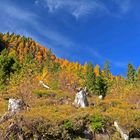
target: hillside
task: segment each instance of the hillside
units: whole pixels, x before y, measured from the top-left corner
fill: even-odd
[[[14,34],[8,34],[10,33],[2,34],[1,32],[0,37],[0,43],[1,41],[0,46],[2,51],[3,48],[6,48],[9,52],[10,53],[14,52],[14,50],[19,59],[22,63],[28,53],[32,56],[32,60],[33,59],[35,58],[37,61],[42,62],[46,60],[47,59],[47,55],[51,55],[48,53],[51,53],[50,50],[40,45],[30,38],[27,38],[24,36],[17,35],[13,33]],[[51,54],[52,55],[52,59],[55,59],[56,58],[55,55]]]
[[[57,58],[51,51],[51,50],[42,46],[30,38],[22,37],[18,35],[8,33],[4,34],[0,33],[0,38],[0,97],[0,115],[3,116],[7,112],[8,100],[12,98],[17,99],[22,99],[28,107],[28,109],[15,114],[11,118],[4,122],[0,122],[0,132],[1,138],[18,140],[21,135],[23,139],[27,139],[62,140],[78,140],[85,139],[85,130],[88,131],[90,136],[96,134],[97,139],[102,140],[109,134],[112,140],[121,140],[121,137],[113,125],[114,121],[117,121],[128,133],[135,128],[139,128],[140,124],[140,71],[134,71],[133,65],[129,64],[128,66],[127,79],[120,76],[113,76],[110,71],[110,67],[108,62],[106,62],[104,67],[101,71],[99,64],[95,66],[91,63],[86,63],[83,65],[66,60]],[[81,108],[73,106],[75,95],[80,87],[87,87],[88,93],[88,98],[89,106],[85,108]],[[40,83],[41,80],[51,88],[49,89],[44,88]],[[9,126],[14,123],[14,128],[9,130]],[[103,99],[99,99],[98,95],[103,97]]]

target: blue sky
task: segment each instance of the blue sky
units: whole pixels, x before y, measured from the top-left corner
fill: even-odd
[[[94,65],[98,64],[102,67],[105,60],[109,60],[111,65],[111,70],[114,75],[120,74],[125,75],[126,69],[128,63],[133,63],[136,68],[140,65],[140,23],[140,0],[0,0],[0,32],[13,32],[30,37],[48,48],[51,48],[55,54],[59,57],[67,59],[70,61],[77,61],[82,64],[86,62],[93,62]]]

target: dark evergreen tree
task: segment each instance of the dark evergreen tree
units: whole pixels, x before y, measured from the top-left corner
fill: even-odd
[[[6,49],[5,49],[1,52],[0,59],[0,85],[4,84],[7,80],[8,79],[10,78],[10,73],[13,73],[14,71],[13,66],[15,62],[13,58],[12,57],[8,57],[8,53]]]
[[[110,78],[111,73],[110,70],[110,65],[109,61],[105,61],[103,69],[105,78]]]
[[[96,77],[95,87],[95,91],[97,94],[98,95],[102,95],[103,97],[103,99],[106,95],[108,87],[107,84],[106,80],[101,76],[97,76],[99,77]]]
[[[95,78],[94,67],[92,63],[88,63],[90,64],[87,64],[87,69],[85,81],[85,84],[87,88],[90,92],[93,92],[94,90],[95,82]]]
[[[133,82],[135,80],[135,76],[136,72],[132,64],[128,64],[127,71],[127,77],[128,81]]]
[[[140,67],[138,67],[137,72],[137,80],[139,80],[140,82]]]

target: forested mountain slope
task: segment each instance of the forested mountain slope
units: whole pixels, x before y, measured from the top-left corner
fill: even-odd
[[[121,138],[113,124],[116,120],[128,133],[135,128],[139,128],[140,124],[140,67],[136,71],[132,64],[128,64],[127,73],[127,77],[125,78],[121,76],[114,76],[111,74],[109,62],[106,62],[102,70],[99,65],[94,65],[91,63],[86,63],[82,65],[77,62],[76,63],[63,59],[58,58],[52,53],[50,49],[42,46],[30,38],[27,38],[23,36],[8,33],[4,34],[0,33],[0,116],[2,116],[0,120],[0,138],[7,139],[13,139],[17,140],[21,138],[25,139],[35,139],[35,138],[47,140],[78,140],[88,136],[93,137],[96,135],[97,139],[102,140],[108,138],[109,135],[112,140],[120,140]],[[22,99],[28,108],[11,116],[3,116],[7,111],[9,99]],[[87,98],[89,106],[85,108],[78,108],[73,105],[76,92],[85,87],[87,88]],[[42,86],[40,80],[51,88],[47,89]],[[1,121],[6,118],[7,118],[7,121]]]

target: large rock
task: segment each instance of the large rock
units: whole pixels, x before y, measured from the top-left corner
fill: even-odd
[[[9,99],[8,110],[10,112],[18,112],[25,109],[25,105],[26,106],[23,100],[19,99]]]
[[[89,105],[88,102],[87,98],[87,94],[86,90],[80,89],[79,92],[78,91],[75,97],[74,103],[73,104],[77,107],[85,108],[86,107]]]
[[[5,113],[0,119],[0,124],[1,124],[10,119],[17,113],[23,110],[27,109],[28,111],[29,107],[29,106],[25,104],[23,100],[19,99],[9,99],[8,108],[8,112]]]

